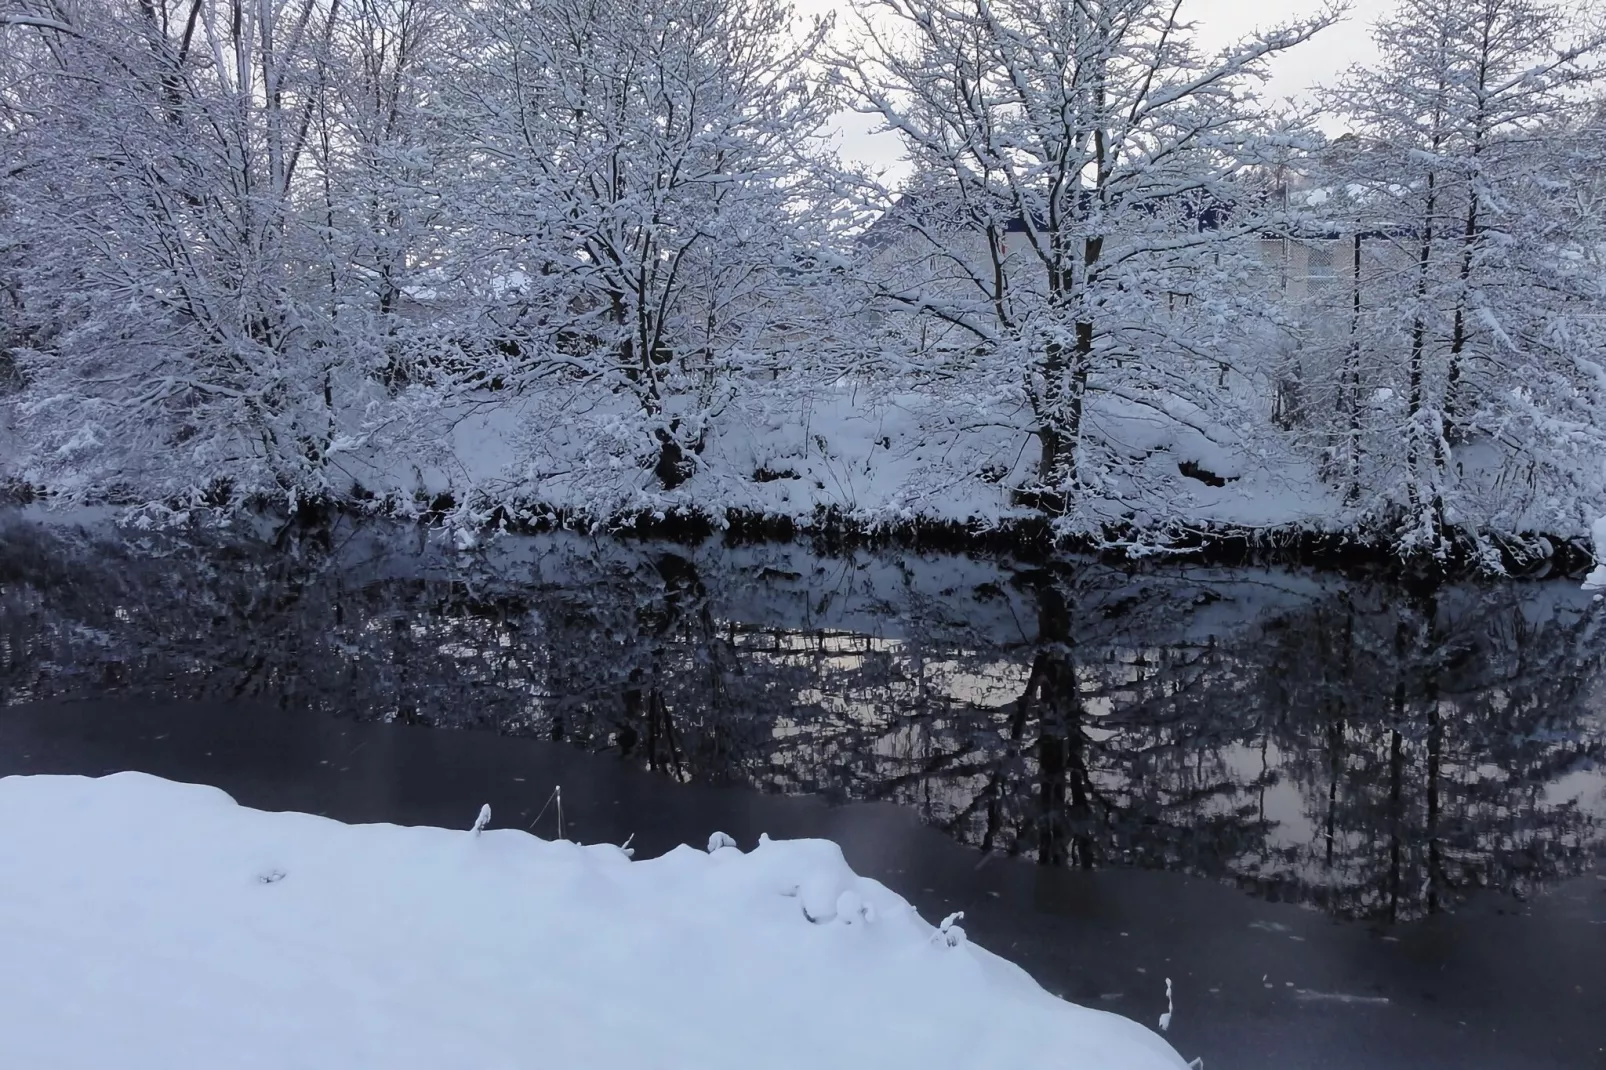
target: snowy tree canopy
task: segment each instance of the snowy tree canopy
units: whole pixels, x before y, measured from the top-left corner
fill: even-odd
[[[1258,94],[1271,57],[1305,48],[1344,12],[1314,7],[1213,54],[1201,47],[1187,0],[882,0],[838,24],[801,18],[781,0],[561,0],[464,6],[425,0],[13,0],[0,19],[0,474],[63,502],[115,502],[157,520],[249,505],[372,504],[403,514],[452,507],[465,530],[492,516],[758,515],[811,522],[822,510],[868,525],[924,520],[987,525],[1043,518],[1062,536],[1147,549],[1212,529],[1322,529],[1381,537],[1408,554],[1497,556],[1516,539],[1581,537],[1606,509],[1603,437],[1606,247],[1601,10],[1536,0],[1406,0],[1374,27],[1380,58],[1325,89],[1323,126]],[[908,178],[893,183],[836,157],[831,132],[846,109],[868,114],[905,145]]]

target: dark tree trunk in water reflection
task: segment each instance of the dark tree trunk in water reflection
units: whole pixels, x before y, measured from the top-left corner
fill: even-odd
[[[1346,764],[1346,741],[1347,723],[1343,693],[1354,671],[1354,640],[1355,618],[1354,609],[1346,595],[1341,597],[1343,630],[1337,658],[1329,657],[1327,632],[1319,632],[1318,639],[1322,669],[1321,684],[1322,705],[1326,712],[1326,743],[1328,751],[1328,791],[1324,819],[1324,868],[1329,874],[1333,870],[1337,843],[1338,792]]]
[[[1429,597],[1422,608],[1427,630],[1423,686],[1427,725],[1426,754],[1426,835],[1428,858],[1426,869],[1426,908],[1429,914],[1439,912],[1439,882],[1442,875],[1440,861],[1439,797],[1443,739],[1439,695],[1437,660],[1440,648],[1437,633],[1438,616],[1436,603]]]
[[[1062,590],[1050,583],[1036,587],[1039,650],[1034,659],[1028,687],[1021,704],[1037,712],[1038,812],[1035,832],[1037,861],[1045,865],[1071,864],[1091,869],[1096,861],[1090,786],[1087,766],[1085,718],[1068,607]]]
[[[1389,792],[1389,846],[1388,917],[1390,921],[1397,920],[1399,915],[1403,849],[1402,828],[1402,797],[1403,758],[1402,739],[1398,728],[1390,729]]]
[[[685,780],[905,804],[963,843],[1056,866],[1166,868],[1234,882],[1259,895],[1307,902],[1339,915],[1404,920],[1451,908],[1473,887],[1523,894],[1589,866],[1606,838],[1600,808],[1606,752],[1598,707],[1606,646],[1589,600],[1565,583],[1442,588],[1430,595],[1367,581],[1265,570],[1124,570],[1089,561],[1028,570],[959,557],[877,554],[817,557],[796,546],[721,548],[610,542],[567,535],[495,542],[482,554],[461,556],[407,533],[347,527],[309,534],[286,528],[275,545],[167,542],[147,550],[114,537],[16,525],[0,530],[0,703],[131,691],[184,698],[249,698],[349,715],[545,736]]]

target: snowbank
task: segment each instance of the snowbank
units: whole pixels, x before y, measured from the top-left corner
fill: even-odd
[[[1035,484],[1039,450],[1030,413],[1003,393],[885,387],[845,378],[832,384],[801,380],[786,390],[769,388],[735,400],[706,426],[704,445],[688,478],[669,491],[652,470],[657,445],[629,397],[493,393],[418,419],[437,428],[428,445],[374,438],[340,458],[340,475],[404,516],[447,498],[459,506],[452,523],[474,530],[500,510],[524,522],[558,513],[572,520],[612,522],[675,512],[708,518],[757,517],[807,528],[827,516],[872,530],[914,524],[966,526],[985,531],[1044,520],[1045,514],[1017,500],[1019,490]],[[1122,529],[1155,546],[1200,530],[1394,537],[1409,499],[1399,466],[1380,453],[1362,478],[1360,498],[1348,503],[1342,483],[1309,448],[1208,415],[1175,397],[1162,408],[1101,393],[1088,401],[1080,468],[1085,485],[1070,513],[1054,521],[1059,533],[1076,537]],[[1581,483],[1564,493],[1515,475],[1528,461],[1486,440],[1458,445],[1452,473],[1445,472],[1446,521],[1460,531],[1522,538],[1541,531],[1554,540],[1582,540],[1600,509],[1598,494]]]
[[[1592,537],[1596,565],[1584,580],[1583,587],[1585,591],[1597,591],[1606,590],[1606,517],[1601,517],[1592,524]]]
[[[15,777],[0,779],[0,942],[8,969],[0,972],[0,1066],[57,1068],[297,1067],[652,1068],[1012,1068],[1144,1070],[1185,1066],[1166,1042],[1137,1023],[1059,1001],[1006,961],[927,924],[895,892],[854,874],[827,841],[765,841],[747,854],[727,845],[706,853],[683,846],[656,860],[632,862],[619,848],[543,841],[519,831],[352,826],[309,815],[250,811],[216,790],[125,772],[105,778]]]
[[[487,512],[494,507],[556,511],[597,520],[676,510],[716,517],[737,513],[808,523],[823,510],[872,527],[916,521],[997,526],[1043,515],[1012,501],[1012,490],[1033,481],[1038,451],[1030,414],[1004,399],[920,390],[880,390],[846,379],[833,384],[799,383],[794,388],[741,399],[712,424],[695,472],[675,490],[665,490],[651,471],[652,439],[637,433],[641,421],[626,398],[576,400],[557,406],[545,396],[505,398],[492,395],[439,418],[448,428],[429,451],[411,452],[376,443],[342,459],[343,470],[365,489],[381,497],[427,502],[444,493]],[[1144,408],[1103,397],[1089,404],[1088,421],[1100,443],[1119,442],[1119,471],[1101,476],[1102,495],[1090,504],[1088,522],[1135,522],[1139,528],[1162,528],[1168,519],[1256,528],[1295,526],[1337,531],[1353,520],[1311,463],[1290,455],[1269,459],[1223,428],[1220,443],[1182,423],[1159,419]]]

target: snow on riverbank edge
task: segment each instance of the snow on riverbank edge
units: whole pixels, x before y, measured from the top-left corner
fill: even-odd
[[[1601,517],[1594,522],[1591,534],[1594,548],[1595,566],[1584,581],[1583,586],[1586,591],[1598,592],[1606,590],[1606,517]]]
[[[1064,1070],[1175,1070],[1186,1065],[1158,1035],[1127,1019],[1060,1001],[1007,961],[921,920],[905,900],[876,881],[857,877],[828,840],[764,841],[748,853],[712,840],[710,853],[682,846],[658,859],[632,862],[620,848],[545,841],[517,830],[458,831],[381,825],[351,826],[311,815],[248,810],[214,789],[124,772],[103,778],[45,776],[0,778],[0,851],[9,872],[0,889],[0,945],[11,968],[0,973],[0,1066],[84,1067],[422,1067],[790,1068],[919,1066],[931,1070],[1002,1066]]]

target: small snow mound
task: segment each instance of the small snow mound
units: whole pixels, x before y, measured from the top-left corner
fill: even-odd
[[[867,903],[857,891],[849,888],[840,894],[835,905],[835,917],[845,924],[873,923],[877,917],[873,905]]]
[[[851,895],[850,879],[838,872],[821,871],[809,875],[799,884],[797,893],[804,916],[811,922],[819,924],[838,918],[838,908],[843,899]]]

